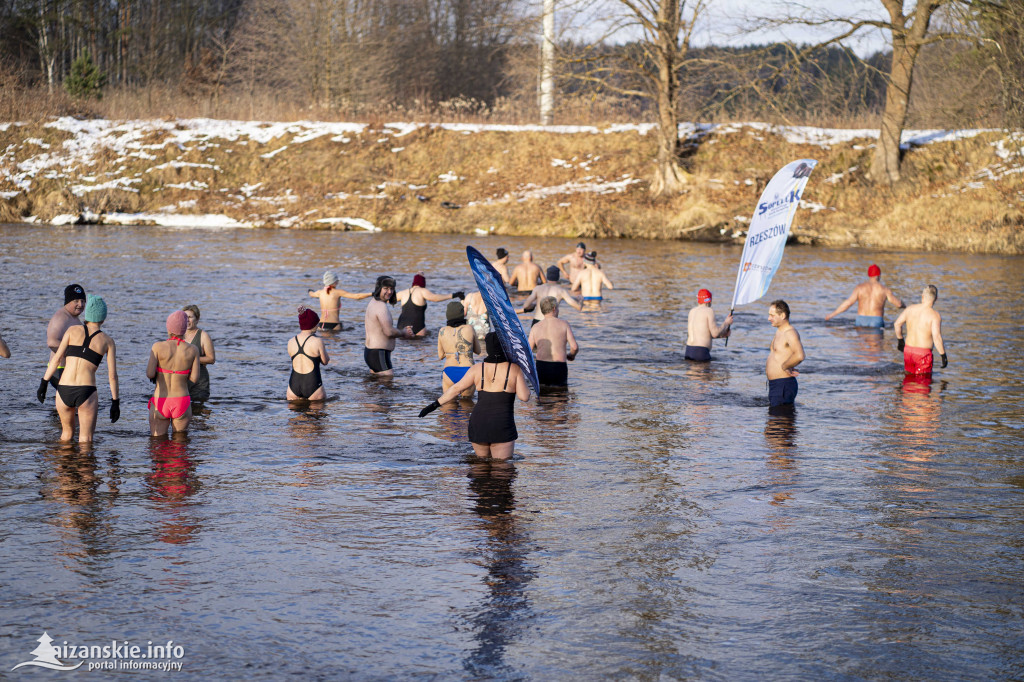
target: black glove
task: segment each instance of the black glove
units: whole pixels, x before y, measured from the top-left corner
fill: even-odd
[[[898,351],[903,351],[905,346],[905,339],[901,338],[899,339],[898,340],[897,347]]]
[[[525,313],[533,312],[536,308],[536,304],[535,304],[528,306],[524,306],[523,311]]]
[[[113,399],[110,408],[110,417],[111,423],[117,422],[120,416],[119,399]]]
[[[451,298],[454,299],[464,300],[466,294],[462,291],[458,291],[451,294]]]
[[[942,368],[946,368],[948,364],[948,362],[947,355],[944,353],[940,355],[942,361],[941,366]]]
[[[435,399],[431,404],[424,408],[420,411],[419,416],[421,418],[432,412],[440,407],[440,403]]]
[[[49,382],[45,379],[41,379],[37,393],[37,398],[40,403],[44,403],[46,398],[47,386]]]

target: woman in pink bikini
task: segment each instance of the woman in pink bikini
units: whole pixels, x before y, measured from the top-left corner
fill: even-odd
[[[200,376],[199,353],[193,344],[182,341],[188,321],[185,311],[174,311],[167,319],[168,340],[153,343],[146,372],[147,377],[155,383],[154,395],[149,402],[149,419],[152,437],[166,436],[172,424],[175,433],[184,433],[192,418],[191,402],[188,389],[189,381],[196,382]]]

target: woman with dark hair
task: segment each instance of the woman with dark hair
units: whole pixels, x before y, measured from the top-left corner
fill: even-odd
[[[443,395],[421,411],[419,417],[425,416],[472,386],[477,388],[477,403],[469,419],[468,436],[477,456],[504,460],[512,457],[518,434],[514,420],[514,402],[516,398],[525,402],[530,398],[530,385],[518,366],[508,360],[502,348],[496,332],[489,332],[485,338],[487,355],[482,362],[473,365],[463,378],[445,391]]]

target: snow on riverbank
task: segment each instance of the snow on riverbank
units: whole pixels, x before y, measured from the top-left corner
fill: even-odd
[[[96,207],[93,197],[112,190],[137,194],[172,190],[219,196],[220,203],[195,216],[187,212],[202,209],[180,201],[178,212],[111,210],[103,214],[65,214],[52,219],[54,223],[99,222],[122,224],[151,224],[181,227],[244,227],[256,224],[294,225],[305,219],[282,209],[266,216],[250,207],[257,202],[279,206],[298,199],[289,191],[260,197],[261,177],[246,177],[244,182],[213,180],[226,177],[221,165],[227,154],[257,145],[256,156],[270,163],[288,163],[304,144],[322,138],[345,147],[358,138],[363,144],[384,144],[392,154],[403,154],[411,142],[401,139],[425,129],[442,130],[460,134],[507,133],[570,135],[646,135],[656,129],[653,124],[620,124],[605,126],[552,126],[497,124],[389,122],[379,126],[347,122],[272,122],[201,119],[172,119],[121,121],[61,117],[43,125],[70,137],[56,144],[31,136],[0,151],[0,200],[13,201],[19,194],[32,192],[42,181],[57,182],[84,206]],[[746,122],[719,124],[680,124],[683,139],[717,141],[717,136],[746,135],[760,141],[776,135],[791,144],[828,148],[845,145],[857,151],[872,147],[879,134],[876,129],[837,129]],[[642,181],[633,176],[644,172],[600,174],[589,167],[601,159],[598,155],[575,163],[552,157],[551,166],[571,173],[577,169],[589,174],[541,184],[521,183],[513,191],[472,198],[463,205],[474,206],[533,201],[584,193],[599,194],[620,193]],[[1024,172],[1023,134],[1003,131],[1003,138],[993,142],[994,163],[976,169],[964,188]],[[975,129],[967,130],[906,130],[901,141],[905,148],[966,139],[998,131]],[[309,220],[316,224],[368,230],[380,229],[361,217],[321,217]],[[330,192],[320,199],[376,201],[388,198],[385,191],[370,193],[363,191]],[[419,192],[429,185],[388,179],[374,188],[384,191],[388,186]],[[465,181],[459,170],[446,168],[430,182],[435,185]],[[824,179],[834,185],[859,167],[854,166]],[[167,175],[186,171],[208,175],[171,181]],[[212,209],[248,215],[252,221],[214,214]],[[2,123],[0,133],[26,124]],[[221,163],[207,155],[220,152]],[[810,211],[829,208],[815,204]],[[492,166],[487,174],[501,172]],[[430,199],[416,194],[422,202]]]

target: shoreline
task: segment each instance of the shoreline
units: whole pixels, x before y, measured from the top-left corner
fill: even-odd
[[[63,118],[34,124],[0,123],[0,223],[160,225],[168,227],[258,227],[310,230],[350,230],[582,238],[624,238],[742,244],[751,213],[765,184],[779,167],[796,157],[819,160],[794,221],[790,241],[809,246],[1024,255],[1024,132],[991,130],[905,132],[904,181],[893,188],[871,186],[864,177],[876,131],[777,126],[758,123],[683,125],[690,182],[683,195],[654,200],[646,193],[655,147],[650,125],[540,126],[429,124],[272,123],[205,120],[106,121]]]

